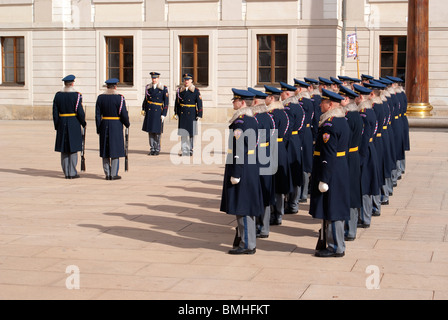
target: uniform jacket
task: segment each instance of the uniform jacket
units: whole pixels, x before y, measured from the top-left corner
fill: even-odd
[[[393,106],[393,116],[391,120],[391,124],[394,135],[396,156],[396,160],[402,160],[405,156],[405,148],[403,136],[403,124],[401,118],[402,114],[401,111],[401,107],[398,99],[393,88],[388,88],[391,96],[390,100]]]
[[[360,114],[363,120],[363,129],[362,140],[360,148],[361,166],[361,179],[362,195],[378,195],[380,192],[378,164],[378,159],[375,147],[373,143],[373,140],[377,130],[377,122],[375,113],[372,107],[371,101],[363,101],[360,106]]]
[[[82,150],[82,138],[81,127],[86,125],[84,110],[82,106],[82,94],[71,88],[56,93],[53,103],[53,117],[54,127],[57,132],[55,146],[55,151],[65,153],[74,153]]]
[[[290,126],[290,135],[287,148],[289,163],[293,186],[303,186],[303,148],[301,136],[305,126],[305,118],[306,116],[304,111],[296,96],[289,98],[283,102],[284,108],[290,120],[289,122]]]
[[[324,113],[321,117],[318,134],[316,141],[313,162],[313,169],[311,181],[310,213],[314,218],[327,220],[331,221],[346,220],[350,218],[350,182],[347,178],[349,174],[349,170],[347,158],[350,135],[350,129],[345,117],[345,113],[341,108],[337,108]],[[329,189],[326,193],[321,193],[318,187],[320,182],[328,183]]]
[[[240,115],[234,119],[230,125],[229,146],[225,170],[220,210],[229,214],[243,216],[260,216],[264,211],[263,198],[256,152],[257,145],[258,125],[249,108],[244,108],[247,113],[242,110],[238,112]],[[240,182],[234,186],[231,182],[231,177],[240,178]]]
[[[321,114],[321,110],[320,106],[321,102],[322,99],[319,91],[315,90],[311,97],[312,101],[313,101],[314,113],[312,120],[312,125],[313,141],[315,142],[316,139],[319,126],[319,122]]]
[[[288,194],[293,191],[292,177],[290,170],[289,158],[287,148],[291,134],[290,129],[290,119],[281,102],[277,101],[272,103],[268,107],[269,113],[274,119],[277,136],[277,143],[272,147],[274,156],[277,155],[278,167],[274,177],[275,191],[278,194]]]
[[[169,99],[168,91],[167,87],[159,83],[154,89],[152,84],[147,85],[145,91],[145,96],[144,100],[142,104],[142,110],[145,111],[145,117],[143,123],[142,130],[149,133],[155,133],[159,134],[162,133],[163,129],[161,118],[161,116],[166,116],[168,111]]]
[[[202,98],[199,89],[195,88],[192,84],[189,88],[180,87],[177,92],[174,111],[178,118],[178,135],[183,136],[187,135],[192,136],[197,135],[197,127],[195,126],[197,118],[202,118],[203,114],[203,109]]]
[[[97,132],[100,138],[100,157],[105,158],[117,158],[125,156],[123,130],[123,125],[128,128],[130,125],[128,113],[126,106],[125,98],[120,94],[116,94],[114,90],[110,90],[108,89],[105,94],[99,95],[96,102],[96,122]]]
[[[385,167],[384,144],[383,131],[387,131],[383,129],[383,124],[385,120],[385,113],[383,104],[380,97],[375,97],[373,101],[373,109],[375,113],[377,121],[377,130],[375,135],[373,138],[373,142],[376,150],[377,156],[378,167],[379,177],[378,175],[379,181],[379,185],[381,186],[385,184]]]
[[[392,112],[388,100],[386,96],[382,94],[381,98],[382,98],[385,116],[383,127],[382,137],[383,141],[383,152],[385,159],[384,166],[385,164],[385,178],[391,178],[391,173],[396,167],[396,162],[395,143],[393,135],[393,131],[390,124],[391,122]]]
[[[402,119],[404,145],[405,151],[409,151],[410,149],[409,127],[409,124],[407,116],[407,105],[408,105],[406,93],[402,87],[400,87],[396,89],[396,94],[398,99],[400,103],[402,115],[401,119]]]
[[[346,117],[350,130],[350,134],[348,158],[350,185],[350,208],[361,208],[362,204],[361,179],[361,173],[359,149],[361,143],[363,126],[363,121],[359,113],[357,105],[353,102],[345,107],[346,113]]]
[[[310,173],[312,172],[313,156],[313,135],[311,126],[314,113],[314,105],[308,92],[304,92],[299,100],[304,111],[305,115],[305,119],[301,135],[302,142],[303,156],[302,154],[303,162],[303,171]]]

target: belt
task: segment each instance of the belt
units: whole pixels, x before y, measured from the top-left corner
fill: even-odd
[[[179,105],[182,107],[196,107],[196,105],[182,104]]]
[[[338,157],[342,157],[346,156],[346,152],[345,151],[343,152],[338,152],[336,156]],[[321,154],[321,152],[319,151],[314,151],[314,156],[320,156]]]
[[[59,114],[60,117],[73,117],[77,115],[76,113],[71,113],[73,114]]]
[[[383,135],[381,133],[377,133],[376,137],[381,137]]]
[[[403,116],[401,115],[403,114],[399,114],[399,117]]]
[[[278,137],[277,142],[283,142],[283,138],[279,138]]]
[[[407,116],[407,113],[402,114],[405,116]]]
[[[148,101],[146,101],[150,104],[156,105],[160,106],[163,106],[163,103],[154,102]]]
[[[312,126],[310,125],[312,124],[307,124],[306,126],[307,128]]]
[[[249,155],[253,155],[255,154],[255,150],[249,150],[247,154]],[[228,149],[227,153],[232,154],[233,154],[233,150],[232,149]]]
[[[395,115],[395,119],[398,119],[400,117],[396,116]]]
[[[389,128],[387,126],[383,126],[383,130],[387,130]]]
[[[265,143],[260,144],[260,147],[268,147],[269,146],[269,142]]]
[[[298,131],[292,131],[291,134],[293,135],[297,135],[298,133]]]
[[[353,147],[355,148],[350,148],[349,151],[351,154],[353,152],[357,152],[359,149],[359,147]]]
[[[369,142],[373,142],[373,138],[370,138]]]
[[[120,120],[120,117],[102,117],[102,120]]]

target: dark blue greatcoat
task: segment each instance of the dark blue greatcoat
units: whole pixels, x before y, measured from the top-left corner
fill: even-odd
[[[301,136],[302,141],[303,161],[303,171],[310,173],[312,172],[313,158],[313,136],[311,126],[312,119],[314,112],[314,106],[312,100],[304,97],[300,99],[300,101],[302,106],[305,114],[305,119]]]
[[[130,125],[129,118],[124,97],[120,94],[109,94],[105,93],[98,96],[96,104],[96,116],[95,114],[97,133],[99,134],[100,142],[100,157],[105,158],[117,158],[125,156],[123,130],[123,125],[128,128]],[[109,120],[103,118],[114,118]]]
[[[397,93],[397,97],[400,103],[400,108],[402,115],[401,120],[402,118],[403,135],[404,145],[405,151],[410,151],[410,147],[409,128],[409,124],[407,116],[407,105],[408,105],[406,93],[403,91],[399,93]]]
[[[275,156],[277,156],[278,166],[277,172],[274,177],[275,189],[276,194],[288,194],[293,191],[292,176],[290,172],[289,155],[288,157],[287,145],[289,141],[290,137],[290,121],[289,117],[284,109],[280,108],[281,109],[273,109],[268,112],[273,116],[278,136],[278,141],[275,146],[273,151]],[[276,103],[282,103],[280,102],[273,102]]]
[[[391,120],[395,143],[396,159],[401,160],[405,158],[405,152],[403,136],[403,126],[402,121],[400,117],[401,112],[400,108],[400,104],[396,94],[391,94],[391,101],[393,105],[394,111],[393,116]]]
[[[373,103],[373,109],[375,113],[377,121],[377,127],[376,134],[374,134],[373,141],[376,150],[378,162],[379,185],[382,186],[385,184],[385,163],[384,148],[383,129],[383,125],[385,116],[384,105],[381,103]]]
[[[312,119],[312,124],[311,124],[313,136],[313,140],[315,143],[317,135],[319,126],[319,122],[321,114],[321,110],[320,106],[322,98],[319,94],[313,94],[311,98],[312,98],[313,103],[314,111]]]
[[[220,210],[232,215],[260,217],[264,210],[262,188],[260,183],[259,170],[259,166],[257,162],[256,148],[258,131],[258,126],[255,118],[248,116],[242,115],[235,120],[230,126],[229,147],[225,169],[222,196]],[[231,177],[240,178],[240,182],[234,186],[231,182]]]
[[[360,114],[363,120],[364,125],[363,130],[362,139],[360,147],[361,167],[361,187],[363,195],[376,195],[380,194],[380,188],[378,176],[378,160],[376,150],[372,140],[376,129],[376,116],[374,110],[371,108],[364,108],[360,110]]]
[[[203,114],[203,109],[202,98],[199,90],[193,86],[191,86],[187,89],[184,87],[178,89],[176,96],[174,112],[178,117],[178,135],[183,136],[187,135],[192,136],[197,135],[197,126],[195,125],[198,118],[202,118]]]
[[[150,84],[146,87],[145,92],[145,96],[144,100],[142,104],[142,110],[145,111],[145,117],[143,122],[142,131],[159,134],[162,133],[163,129],[161,118],[161,116],[165,116],[166,118],[169,102],[168,90],[166,86],[159,86],[155,88]]]
[[[319,128],[318,135],[316,141],[313,162],[313,169],[311,181],[310,213],[314,218],[332,221],[345,220],[350,219],[350,189],[348,177],[349,171],[347,157],[350,134],[350,128],[344,116],[339,117],[332,117],[323,122]],[[329,188],[328,192],[323,193],[318,190],[319,182],[323,182],[328,184]],[[345,112],[341,111],[342,115]]]
[[[286,99],[284,109],[289,117],[290,133],[291,134],[288,141],[287,148],[290,170],[293,186],[303,186],[303,174],[302,141],[300,137],[302,131],[304,127],[305,115],[304,111],[300,104],[296,103],[288,102]]]
[[[362,204],[361,179],[361,171],[360,162],[359,147],[361,144],[363,126],[363,122],[361,117],[358,111],[348,111],[346,114],[347,123],[348,123],[350,130],[349,150],[348,157],[349,172],[350,184],[350,208],[361,208]]]
[[[82,140],[81,125],[86,126],[85,115],[82,105],[82,95],[78,92],[64,92],[63,91],[56,93],[53,103],[53,117],[54,127],[57,132],[55,146],[55,151],[63,153],[75,153],[82,150]]]
[[[257,155],[260,168],[260,180],[262,188],[264,206],[275,205],[275,187],[273,179],[273,174],[276,168],[271,155],[272,150],[271,145],[272,144],[271,137],[274,133],[275,127],[275,123],[272,116],[266,112],[262,112],[258,113],[254,113],[254,115],[258,125],[258,150]],[[272,174],[268,174],[264,170],[272,172]],[[271,170],[267,169],[271,167]]]

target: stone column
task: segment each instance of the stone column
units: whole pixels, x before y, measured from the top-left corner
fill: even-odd
[[[428,72],[429,39],[428,26],[428,4],[429,0],[408,0],[408,23],[407,46],[406,91],[408,99],[408,115],[412,116],[423,117],[431,116],[433,107],[429,103]]]

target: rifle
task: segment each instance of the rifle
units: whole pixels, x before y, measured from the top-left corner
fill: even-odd
[[[86,127],[83,127],[82,134],[82,143],[81,160],[81,171],[84,172],[86,171],[85,160],[85,147],[86,131]]]
[[[319,239],[316,246],[316,251],[326,249],[327,244],[326,241],[326,222],[324,219],[322,222],[322,227],[320,231],[319,229]]]
[[[85,158],[85,149],[86,131],[86,126],[84,126],[82,132],[82,143],[81,160],[81,171],[84,172],[86,171]],[[85,110],[85,117],[87,116],[86,113],[87,106],[86,105],[84,112]]]
[[[127,173],[128,169],[128,157],[129,139],[129,128],[126,128],[125,131],[125,170]]]

